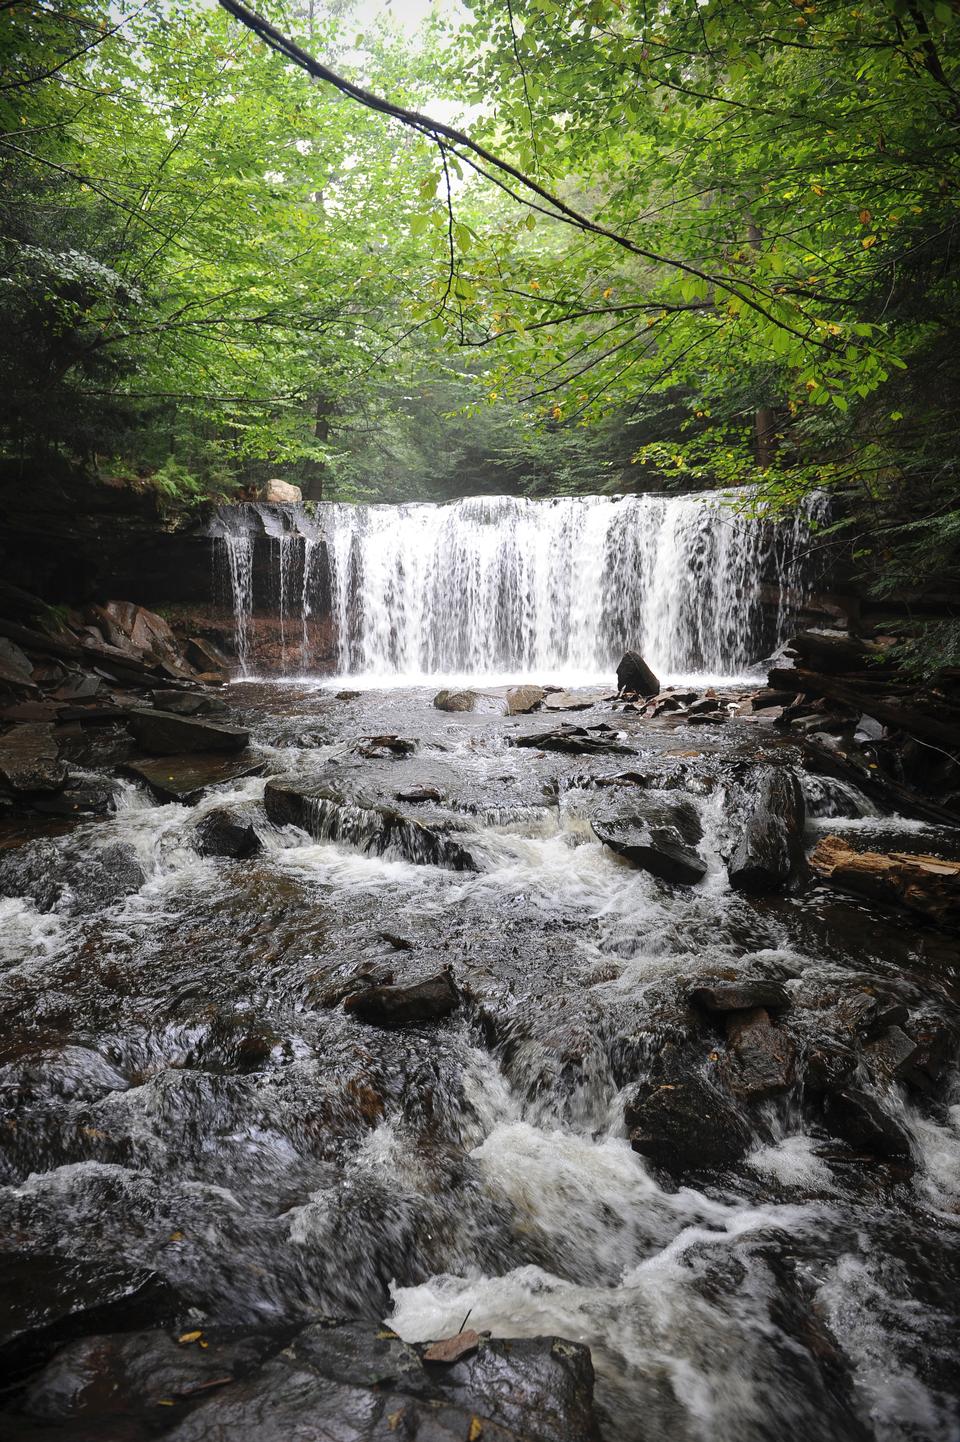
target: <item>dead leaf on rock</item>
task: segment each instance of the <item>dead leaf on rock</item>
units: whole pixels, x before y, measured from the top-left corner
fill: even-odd
[[[483,1433],[483,1421],[475,1414],[472,1418],[468,1435],[468,1442],[479,1442]]]
[[[469,1328],[452,1337],[436,1341],[429,1346],[424,1354],[424,1361],[434,1363],[451,1364],[476,1351],[480,1342],[480,1334]]]
[[[186,1332],[178,1337],[179,1344],[189,1344],[197,1341],[203,1336],[201,1329]]]

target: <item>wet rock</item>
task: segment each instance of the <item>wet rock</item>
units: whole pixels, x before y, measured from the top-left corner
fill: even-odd
[[[750,1142],[750,1132],[735,1107],[725,1095],[699,1073],[650,1089],[644,1086],[625,1106],[625,1120],[632,1148],[676,1176],[731,1164],[744,1154]]]
[[[26,1391],[22,1409],[31,1417],[59,1424],[81,1415],[91,1426],[112,1426],[106,1419],[141,1414],[157,1416],[156,1409],[204,1398],[213,1390],[254,1369],[270,1353],[280,1349],[283,1335],[257,1334],[232,1339],[222,1338],[194,1327],[175,1336],[160,1330],[108,1335],[95,1335],[72,1342],[54,1357]]]
[[[342,701],[351,701],[359,698],[362,693],[355,690],[342,690],[336,693],[335,699]]]
[[[252,824],[243,817],[224,808],[219,808],[206,814],[196,826],[195,841],[199,855],[206,857],[216,856],[237,859],[245,859],[257,853],[261,848],[261,843]]]
[[[146,879],[133,848],[120,842],[91,847],[83,854],[68,852],[50,840],[41,840],[0,856],[0,895],[14,897],[31,897],[39,911],[57,910],[69,914],[89,914],[110,905],[139,890]]]
[[[364,738],[357,750],[359,755],[370,760],[402,757],[413,754],[417,748],[417,743],[410,739],[400,737],[394,734],[384,734]]]
[[[304,786],[300,783],[276,780],[268,782],[264,795],[267,816],[277,825],[295,824],[317,838],[335,840],[374,855],[396,854],[416,864],[433,865],[455,870],[476,871],[477,866],[470,852],[450,834],[455,825],[452,818],[442,813],[407,814],[355,792],[342,791],[330,786]]]
[[[403,1026],[419,1022],[437,1020],[448,1015],[460,1005],[460,995],[449,971],[444,970],[431,977],[408,985],[375,986],[348,997],[344,1003],[344,1009],[369,1024],[385,1027]]]
[[[600,1434],[592,1405],[593,1371],[587,1347],[553,1338],[497,1340],[482,1337],[475,1352],[449,1368],[423,1363],[423,1349],[354,1324],[333,1326],[321,1324],[310,1326],[255,1374],[216,1391],[168,1434],[171,1442],[209,1442],[214,1437],[230,1438],[230,1442],[287,1442],[304,1434],[304,1418],[318,1419],[320,1431],[310,1422],[311,1435],[328,1437],[334,1442],[377,1442],[393,1436],[435,1441],[520,1442],[599,1442]]]
[[[692,885],[702,880],[708,869],[694,846],[703,835],[696,809],[687,801],[654,803],[628,800],[608,803],[590,819],[597,838],[634,864],[669,882]]]
[[[870,1094],[848,1085],[841,1090],[826,1095],[823,1105],[823,1121],[828,1131],[834,1136],[844,1141],[856,1151],[866,1151],[883,1158],[901,1160],[910,1156],[910,1144],[907,1135]]]
[[[617,668],[617,688],[619,692],[631,692],[644,697],[656,696],[661,689],[658,679],[641,656],[637,652],[629,651],[624,654]]]
[[[150,692],[150,702],[158,710],[185,716],[205,715],[218,712],[222,712],[226,709],[224,701],[200,691],[161,689]]]
[[[127,713],[126,720],[139,746],[148,754],[165,757],[187,752],[239,752],[248,746],[250,732],[241,728],[150,710],[133,710]]]
[[[397,800],[415,803],[440,803],[443,799],[442,794],[438,788],[430,785],[415,785],[403,790],[399,790],[394,794]]]
[[[883,1081],[900,1080],[907,1075],[920,1048],[897,1024],[889,1027],[879,1036],[864,1047],[864,1055],[868,1066],[876,1078]]]
[[[15,725],[0,737],[0,783],[4,783],[16,795],[58,792],[67,782],[67,769],[59,759],[57,742],[53,726],[48,724]]]
[[[739,841],[727,863],[731,884],[735,889],[754,894],[782,890],[803,857],[804,799],[798,776],[787,767],[766,769],[760,776]]]
[[[772,1023],[768,1013],[764,1008],[758,1007],[749,1012],[730,1015],[727,1025],[727,1050],[721,1060],[720,1069],[724,1081],[734,1095],[743,1100],[755,1101],[789,1090],[796,1078],[796,1046],[790,1036]]]
[[[710,1012],[720,1013],[761,1008],[771,1011],[786,1009],[791,1005],[791,998],[781,983],[772,980],[747,978],[735,981],[721,981],[695,987],[689,994],[689,999],[692,1004]]]
[[[179,1304],[179,1299],[154,1272],[126,1265],[123,1261],[91,1262],[52,1252],[0,1256],[0,1355],[7,1380],[38,1365],[56,1349],[82,1333],[118,1328],[164,1324]]]
[[[612,739],[598,727],[589,729],[570,726],[551,731],[521,735],[511,738],[514,746],[576,755],[635,754],[633,749]]]
[[[13,641],[0,635],[0,685],[18,695],[37,693],[31,678],[33,664],[24,651]]]
[[[155,760],[144,760],[124,766],[125,773],[146,783],[160,801],[174,801],[190,804],[198,800],[205,790],[220,783],[260,774],[266,769],[266,763],[262,757],[249,750],[233,756],[199,753],[161,757]]]
[[[858,852],[839,836],[828,836],[819,843],[810,857],[810,865],[816,874],[836,886],[871,900],[898,905],[921,915],[938,925],[954,927],[960,925],[960,862],[943,860],[939,857],[901,853]]]
[[[818,1039],[807,1046],[804,1059],[804,1085],[807,1090],[816,1095],[840,1090],[850,1082],[858,1067],[858,1057],[854,1051],[832,1040]]]
[[[938,1018],[927,1017],[911,1023],[911,1034],[918,1048],[904,1070],[903,1079],[910,1088],[925,1094],[933,1093],[946,1081],[951,1072],[951,1066],[957,1051],[957,1038],[948,1026]]]

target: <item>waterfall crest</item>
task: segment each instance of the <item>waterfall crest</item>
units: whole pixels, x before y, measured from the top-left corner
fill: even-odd
[[[766,524],[745,512],[742,493],[713,493],[681,496],[570,497],[542,500],[508,497],[475,497],[444,504],[352,505],[325,502],[311,509],[256,504],[220,508],[211,527],[234,612],[237,656],[244,675],[250,664],[249,631],[257,600],[279,613],[287,672],[311,672],[307,624],[309,617],[327,609],[335,625],[338,674],[371,678],[535,675],[584,682],[608,676],[625,648],[639,649],[660,676],[743,674],[782,638],[808,577],[803,555],[809,531],[808,515]],[[269,544],[267,596],[255,597],[254,549],[258,536]]]

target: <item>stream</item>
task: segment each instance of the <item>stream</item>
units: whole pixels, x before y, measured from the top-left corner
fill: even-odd
[[[590,1346],[604,1441],[750,1442],[784,1437],[950,1442],[957,1437],[957,1299],[960,1294],[960,1097],[955,1078],[925,1093],[885,1076],[858,1051],[860,1082],[909,1142],[909,1159],[884,1160],[838,1144],[818,1122],[803,1081],[738,1111],[748,1139],[737,1159],[672,1175],[630,1147],[624,1105],[672,1047],[695,1071],[715,1064],[723,1036],[690,1010],[690,989],[710,977],[779,981],[790,998],[783,1022],[805,1058],[827,1037],[854,1048],[859,1003],[957,1027],[956,944],[902,916],[805,881],[782,896],[751,897],[731,890],[724,863],[749,767],[798,759],[781,735],[734,718],[715,728],[618,712],[593,694],[569,719],[622,748],[607,754],[568,754],[513,743],[557,725],[544,715],[448,714],[433,707],[434,688],[247,680],[229,687],[228,702],[251,728],[264,774],[212,788],[194,806],[162,804],[134,782],[121,782],[109,817],[38,837],[1,854],[0,944],[4,1126],[0,1156],[0,1235],[9,1285],[33,1290],[42,1311],[53,1257],[77,1280],[80,1336],[106,1331],[96,1310],[104,1268],[151,1276],[181,1327],[283,1338],[317,1318],[347,1318],[424,1342],[470,1327],[504,1338],[555,1336]],[[108,1364],[68,1350],[36,1366],[23,1409],[0,1424],[8,1438],[383,1438],[336,1412],[318,1432],[304,1415],[276,1433],[242,1412],[218,1423],[218,1395],[185,1418],[105,1404]],[[658,794],[681,794],[697,814],[706,875],[696,886],[673,885],[631,865],[597,839],[590,824],[604,780],[628,770]],[[807,840],[854,831],[886,848],[942,850],[956,844],[927,825],[884,815],[851,787],[805,775]],[[415,981],[450,966],[462,1000],[449,1018],[389,1029],[363,1021],[342,1002],[366,984]],[[442,832],[469,853],[475,870],[428,864],[378,840],[368,808],[429,787]],[[270,779],[338,786],[363,821],[306,830],[269,821],[262,801]],[[253,823],[261,848],[245,861],[198,855],[197,824],[224,806]]]

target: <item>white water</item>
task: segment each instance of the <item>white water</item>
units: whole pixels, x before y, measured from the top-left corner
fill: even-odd
[[[279,613],[284,640],[294,635],[293,606],[300,604],[299,645],[291,648],[287,671],[314,672],[307,621],[329,607],[337,634],[338,674],[380,685],[483,678],[486,684],[535,677],[569,685],[608,682],[624,649],[638,649],[661,678],[727,679],[746,672],[783,638],[804,588],[807,517],[765,525],[747,513],[745,492],[683,496],[574,497],[540,501],[508,497],[474,497],[451,503],[359,506],[331,503],[314,508],[252,506],[221,508],[212,531],[226,561],[241,673],[249,674],[249,623],[257,603]],[[270,537],[269,596],[254,597],[253,545],[263,531]],[[777,588],[780,611],[761,606],[764,584]]]

